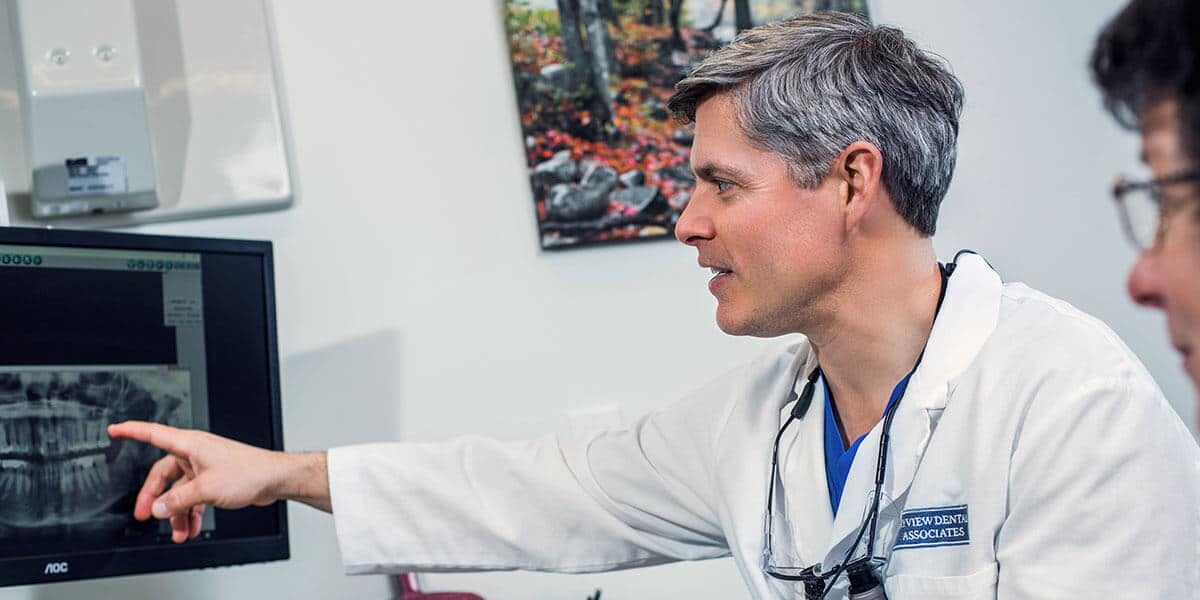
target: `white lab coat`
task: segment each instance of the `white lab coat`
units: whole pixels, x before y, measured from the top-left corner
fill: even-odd
[[[890,599],[1200,598],[1200,449],[1139,362],[1107,326],[1064,303],[1017,284],[1005,285],[982,259],[968,254],[952,277],[924,355],[894,416],[877,553],[891,553],[884,580]],[[792,405],[785,405],[797,368],[806,373],[816,365],[806,340],[793,339],[630,428],[576,439],[549,437],[523,442],[501,442],[472,437],[436,444],[380,444],[333,449],[327,459],[338,540],[347,573],[523,569],[568,572],[599,571],[733,555],[754,598],[803,598],[798,588],[762,573],[763,525],[773,440]],[[801,565],[836,564],[861,523],[873,485],[880,426],[870,432],[859,449],[835,520],[830,509],[823,455],[824,394],[819,390],[806,417],[791,426],[780,442],[790,550]],[[966,543],[892,549],[902,518],[945,507],[966,521]],[[830,598],[844,598],[845,577]]]

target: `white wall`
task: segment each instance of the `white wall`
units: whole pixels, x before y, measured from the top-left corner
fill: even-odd
[[[513,438],[566,427],[567,410],[615,404],[626,420],[664,404],[755,352],[761,342],[722,336],[712,321],[713,303],[691,249],[667,242],[546,254],[538,250],[497,2],[298,1],[274,2],[302,195],[297,206],[286,212],[151,227],[151,232],[271,239],[276,245],[279,334],[283,359],[285,431],[289,448],[310,448],[395,437],[426,441],[469,431]],[[982,251],[1008,280],[1021,280],[1073,302],[1108,321],[1143,358],[1190,424],[1193,395],[1167,345],[1161,319],[1129,305],[1122,282],[1134,255],[1122,238],[1107,188],[1114,174],[1136,163],[1136,142],[1103,115],[1084,68],[1093,35],[1121,0],[1006,1],[878,0],[872,6],[876,20],[899,25],[950,60],[968,89],[958,173],[945,205],[937,247],[944,258],[965,245]],[[8,590],[0,598],[385,598],[383,577],[342,577],[330,518],[295,504],[292,508],[292,559],[288,563]],[[476,590],[491,600],[582,599],[599,586],[607,599],[745,598],[734,567],[726,560],[602,575],[566,576],[516,573],[430,576],[427,588]]]

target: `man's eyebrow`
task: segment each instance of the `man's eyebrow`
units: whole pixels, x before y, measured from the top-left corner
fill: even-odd
[[[697,178],[707,181],[715,179],[724,179],[745,180],[748,174],[734,166],[712,163],[705,163],[698,166],[693,166],[693,172]]]

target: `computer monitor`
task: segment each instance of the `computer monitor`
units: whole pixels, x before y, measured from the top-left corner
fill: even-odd
[[[166,523],[132,519],[135,497],[149,469],[163,453],[143,443],[109,439],[105,426],[133,418],[205,430],[263,448],[282,449],[278,362],[275,325],[272,248],[269,242],[0,227],[0,586],[208,567],[284,559],[289,555],[285,503],[234,511],[206,510],[200,537],[183,545],[172,544]]]

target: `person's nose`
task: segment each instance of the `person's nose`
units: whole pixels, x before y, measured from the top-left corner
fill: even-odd
[[[715,235],[715,228],[713,220],[707,209],[706,202],[698,185],[696,190],[677,221],[675,229],[675,236],[680,242],[694,247],[703,241],[711,240]]]
[[[1129,274],[1127,282],[1128,291],[1132,299],[1140,305],[1160,309],[1164,307],[1164,299],[1162,281],[1158,262],[1159,258],[1156,249],[1152,248],[1142,252]]]

